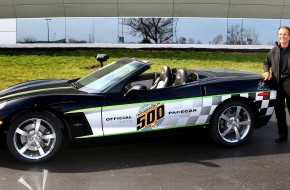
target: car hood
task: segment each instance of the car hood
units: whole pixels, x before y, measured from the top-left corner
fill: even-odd
[[[40,80],[35,80],[22,83],[15,85],[1,91],[0,94],[0,101],[4,100],[5,99],[16,98],[22,96],[38,95],[55,94],[63,94],[80,93],[80,91],[79,91],[74,88],[69,84],[68,80],[63,80],[47,79],[44,79]]]

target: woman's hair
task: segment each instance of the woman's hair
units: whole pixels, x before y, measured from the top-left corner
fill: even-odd
[[[287,29],[288,31],[289,36],[290,34],[290,28],[287,26],[280,26],[278,30],[279,31],[281,29]]]

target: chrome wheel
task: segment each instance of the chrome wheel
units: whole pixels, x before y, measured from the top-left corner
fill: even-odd
[[[234,146],[239,145],[245,142],[250,136],[255,122],[254,119],[254,115],[252,109],[245,103],[237,100],[235,101],[231,101],[224,104],[217,108],[217,109],[212,117],[210,122],[211,126],[210,130],[212,138],[218,143],[225,146]]]
[[[62,136],[61,135],[60,125],[58,121],[54,118],[50,116],[40,113],[30,113],[21,116],[14,121],[9,129],[7,138],[7,142],[10,152],[17,158],[22,161],[31,163],[35,163],[47,160],[53,156],[58,150],[60,148]]]
[[[15,149],[23,156],[30,159],[37,159],[45,157],[48,154],[52,151],[54,146],[55,146],[56,140],[56,136],[55,132],[53,128],[50,124],[43,120],[38,118],[34,118],[25,121],[18,127],[14,135],[13,141],[14,143]]]
[[[226,141],[232,143],[238,142],[244,139],[248,134],[250,130],[251,126],[251,118],[249,112],[244,108],[240,106],[232,106],[227,109],[223,112],[219,118],[218,128],[220,136]]]

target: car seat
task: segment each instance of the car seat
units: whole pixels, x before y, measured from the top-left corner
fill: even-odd
[[[150,89],[155,89],[167,87],[171,85],[171,71],[169,67],[167,66],[163,66],[159,77],[156,79],[154,83]]]
[[[186,70],[182,69],[177,69],[177,71],[174,83],[173,82],[173,86],[183,85],[184,84],[188,83],[188,74]]]

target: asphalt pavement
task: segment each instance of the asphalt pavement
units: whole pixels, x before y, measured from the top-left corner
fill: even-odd
[[[25,164],[16,160],[6,151],[0,153],[0,189],[29,190],[76,190],[80,189],[123,190],[204,190],[212,189],[231,190],[239,189],[248,190],[290,190],[290,141],[278,144],[273,141],[277,136],[276,119],[274,115],[269,123],[263,128],[254,130],[250,139],[247,143],[241,146],[232,148],[221,147],[213,142],[205,134],[191,135],[178,135],[169,137],[155,138],[121,142],[116,144],[104,145],[92,148],[62,149],[51,161],[41,164]]]

